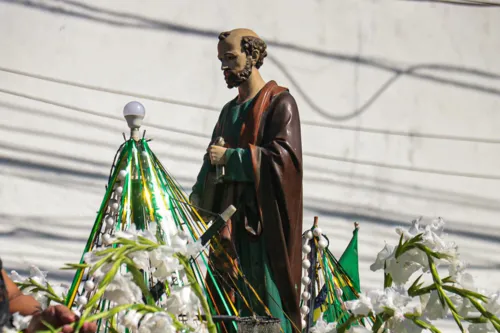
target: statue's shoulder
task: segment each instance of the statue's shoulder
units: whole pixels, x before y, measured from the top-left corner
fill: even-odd
[[[219,119],[221,119],[227,112],[230,108],[233,103],[237,97],[234,98],[225,103],[221,110],[219,114]]]
[[[297,112],[298,110],[297,104],[295,98],[287,88],[284,89],[277,94],[273,96],[271,103],[274,109],[284,109],[288,110],[292,112]]]

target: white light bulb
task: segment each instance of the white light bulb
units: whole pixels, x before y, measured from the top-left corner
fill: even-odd
[[[302,261],[302,266],[305,270],[306,269],[310,268],[311,264],[311,262],[307,259],[306,259]]]
[[[328,242],[323,236],[320,241],[318,243],[319,248],[322,249],[326,248],[328,246]]]
[[[117,200],[112,199],[110,200],[109,201],[109,206],[113,212],[114,211],[117,212],[119,208],[119,204]]]
[[[308,307],[304,305],[305,306],[302,306],[300,310],[301,312],[301,314],[305,315],[309,313],[309,307]]]
[[[302,327],[302,329],[305,329],[307,324],[305,320],[303,320],[301,321]]]
[[[313,234],[311,230],[307,231],[305,234],[305,238],[309,240],[313,238]]]
[[[123,110],[123,115],[126,116],[137,116],[144,117],[145,115],[145,110],[144,106],[140,103],[136,101],[133,101],[126,104]]]
[[[94,289],[95,287],[95,283],[91,280],[87,280],[85,283],[85,289],[86,291],[90,291]]]
[[[112,217],[108,215],[107,216],[105,219],[105,221],[106,225],[110,227],[113,226],[114,222],[114,221],[113,217]]]
[[[145,110],[144,106],[140,103],[135,101],[132,101],[125,105],[123,112],[123,114],[127,121],[129,128],[134,129],[138,129],[141,125],[145,115]]]
[[[309,292],[305,291],[302,293],[302,299],[307,301],[308,300],[309,300],[311,295],[310,294]]]
[[[303,247],[302,252],[306,254],[310,253],[311,251],[311,247],[307,244],[306,243]]]
[[[322,231],[321,228],[317,227],[313,230],[313,232],[314,236],[319,237],[322,235]]]
[[[123,181],[126,178],[127,172],[126,170],[121,170],[118,175],[118,178]]]
[[[102,237],[103,242],[105,245],[109,245],[111,242],[111,236],[108,234],[104,234]]]
[[[123,192],[123,188],[122,186],[118,186],[115,190],[115,193],[119,196],[121,196]]]
[[[301,281],[302,285],[306,286],[310,284],[311,281],[309,277],[307,276],[303,276],[305,277],[302,277]]]
[[[86,297],[84,296],[79,296],[77,301],[79,305],[83,305],[82,306],[87,304],[88,301]]]

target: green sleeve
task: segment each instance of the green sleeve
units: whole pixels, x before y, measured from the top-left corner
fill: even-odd
[[[249,149],[235,148],[228,148],[225,153],[225,175],[224,179],[229,181],[246,182],[253,182],[254,178],[253,173],[253,169],[250,150]]]

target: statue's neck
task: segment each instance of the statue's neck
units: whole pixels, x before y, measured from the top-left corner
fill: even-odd
[[[256,96],[265,85],[266,83],[261,76],[259,71],[254,67],[252,73],[248,79],[238,87],[238,93],[237,103],[242,103],[247,101],[251,99]]]

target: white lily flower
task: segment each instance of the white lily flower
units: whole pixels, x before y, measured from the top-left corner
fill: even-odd
[[[146,251],[136,251],[129,254],[128,257],[136,264],[138,268],[146,271],[149,270],[150,266],[150,256],[148,252]]]
[[[139,314],[136,310],[130,310],[125,313],[121,315],[119,321],[123,326],[128,328],[129,329],[135,330],[139,327],[139,323],[143,315]]]
[[[496,333],[496,331],[492,324],[490,323],[481,323],[479,324],[470,324],[467,328],[468,332],[471,333]]]
[[[157,312],[153,314],[147,314],[143,319],[139,328],[138,333],[177,333],[171,317],[167,313],[161,312]]]
[[[18,283],[23,282],[27,280],[25,277],[23,277],[16,272],[17,271],[12,270],[10,274],[10,277],[13,282]]]
[[[360,326],[352,326],[345,332],[350,333],[371,333],[372,331],[363,326],[359,325]]]
[[[395,284],[400,285],[405,284],[414,273],[421,269],[420,265],[414,262],[408,260],[408,256],[404,254],[397,259],[393,257],[386,262],[386,267],[385,272],[391,275],[392,279]]]
[[[429,264],[428,259],[426,255],[423,251],[414,248],[414,249],[409,250],[402,254],[398,259],[404,261],[412,263],[412,262],[417,264],[421,266],[424,271],[427,271],[429,268]]]
[[[486,306],[486,310],[490,312],[495,315],[500,315],[500,291],[489,296],[489,298],[488,302]]]
[[[351,311],[354,315],[362,315],[366,316],[370,313],[374,311],[372,301],[368,296],[364,294],[360,294],[358,299],[356,300],[344,302],[347,309]]]
[[[171,296],[167,300],[166,306],[168,312],[178,315],[183,314],[189,317],[195,315],[200,305],[199,299],[197,297],[194,293],[190,286],[186,285],[181,287],[175,287],[171,289]]]
[[[183,267],[179,262],[177,258],[169,257],[164,257],[159,266],[157,266],[155,271],[153,274],[154,277],[163,282],[167,280],[170,275],[175,272],[183,269]]]
[[[196,257],[203,249],[202,242],[201,244],[201,239],[199,239],[195,242],[192,242],[188,243],[186,247],[186,251],[185,255],[188,257]]]
[[[412,221],[412,223],[409,229],[405,230],[401,227],[397,227],[395,232],[399,235],[403,235],[403,240],[408,240],[416,236],[421,233],[423,233],[424,230],[420,228],[420,221],[422,220],[422,216],[417,219]]]
[[[18,331],[22,331],[26,329],[29,325],[32,318],[32,316],[24,316],[17,312],[12,315],[12,324],[17,330]]]
[[[454,278],[452,279],[457,279],[458,276],[465,270],[466,266],[464,263],[456,258],[454,258],[448,262],[450,263],[448,269],[450,277]]]
[[[423,328],[422,328],[417,325],[412,321],[407,319],[403,316],[404,317],[398,316],[400,317],[392,317],[392,318],[388,320],[387,325],[390,332],[405,333],[419,333],[423,332]]]
[[[47,279],[46,281],[47,273],[46,271],[42,271],[37,267],[33,265],[31,265],[30,268],[30,278],[35,282],[41,285],[46,286],[47,284]]]
[[[433,290],[431,293],[429,298],[426,304],[422,315],[430,320],[434,320],[441,319],[445,318],[448,312],[448,307],[445,303],[445,307],[443,307],[439,299],[439,297],[437,291]]]
[[[315,325],[310,329],[311,333],[337,333],[336,324],[337,323],[328,323],[324,321],[322,316],[319,316],[321,317],[317,320]]]
[[[377,255],[376,261],[370,266],[371,271],[376,271],[384,268],[384,265],[386,261],[394,257],[394,250],[395,250],[394,246],[387,244],[386,243],[384,247]]]
[[[110,301],[114,302],[119,305],[123,304],[138,303],[142,303],[142,292],[140,288],[135,284],[132,278],[131,272],[123,273],[118,272],[113,279],[106,288],[104,294],[104,298]]]

